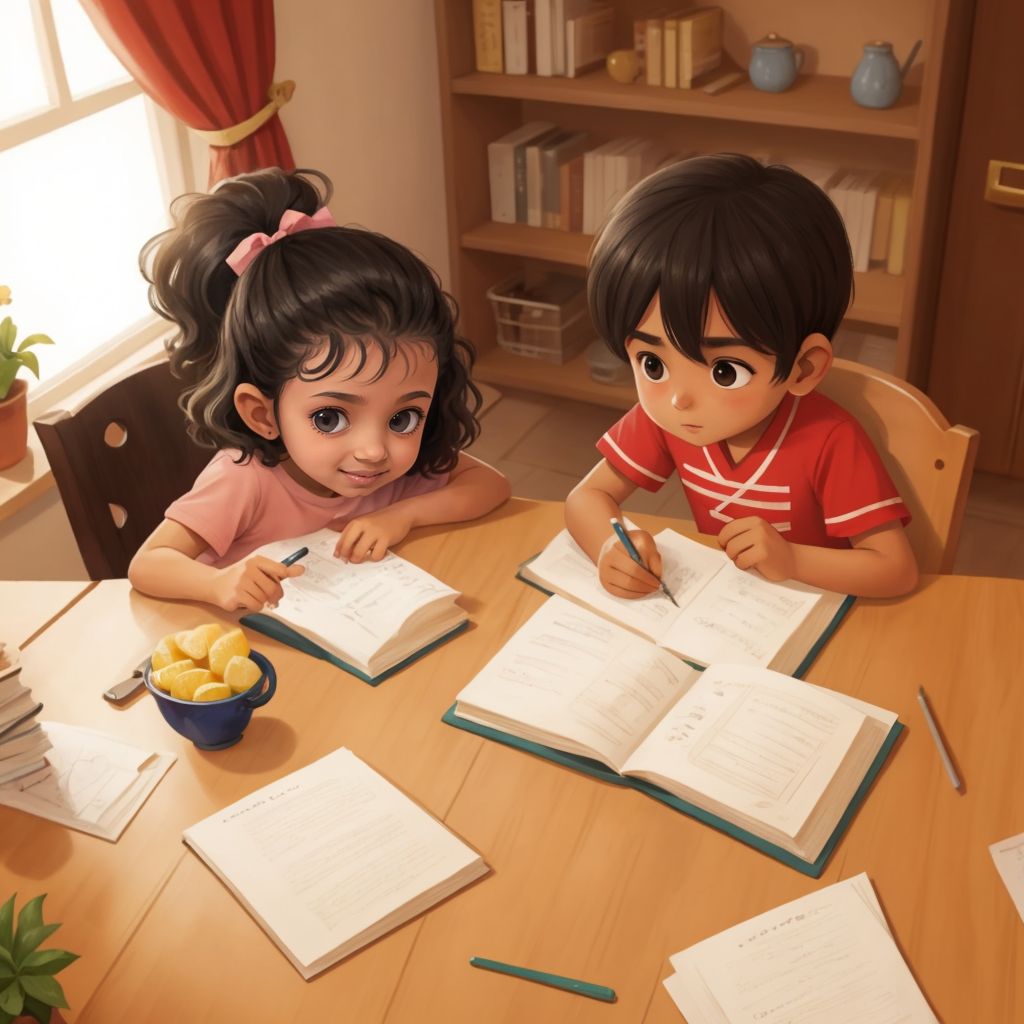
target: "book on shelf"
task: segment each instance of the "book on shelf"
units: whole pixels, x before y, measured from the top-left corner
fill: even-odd
[[[548,121],[531,121],[489,143],[487,148],[492,220],[499,223],[526,223],[525,145],[531,140],[550,130],[554,126]],[[522,217],[519,216],[521,190]],[[520,173],[522,178],[522,188],[519,187]]]
[[[648,86],[659,86],[663,84],[664,64],[664,13],[646,18],[644,30],[645,36],[644,48],[645,56],[645,81]]]
[[[260,547],[258,554],[279,561],[301,545],[310,549],[302,562],[304,574],[284,581],[284,595],[275,608],[241,617],[242,624],[332,664],[374,686],[467,627],[469,615],[456,603],[460,594],[415,565],[390,552],[381,561],[345,562],[332,554],[340,534],[327,528],[308,535]]]
[[[582,232],[583,218],[583,174],[584,154],[580,153],[560,166],[560,203],[559,226],[563,231]]]
[[[536,74],[542,76],[550,76],[554,75],[553,50],[553,12],[554,0],[535,0],[534,24],[535,36]]]
[[[722,43],[723,23],[722,8],[711,6],[688,11],[678,18],[678,71],[676,76],[678,87],[686,89],[692,88],[694,79],[719,67],[722,61]]]
[[[482,857],[380,774],[343,747],[266,786],[185,829],[182,836],[275,943],[305,980],[310,978],[452,895],[489,870]]]
[[[473,0],[472,8],[476,67],[477,71],[502,73],[503,69],[502,22],[502,13],[501,0]]]
[[[613,34],[613,8],[607,4],[588,3],[572,10],[572,15],[566,19],[566,75],[570,78],[603,65],[605,59],[614,47]]]
[[[911,185],[909,179],[904,179],[896,187],[893,198],[893,205],[886,270],[889,274],[898,275],[904,274],[911,201]]]
[[[875,179],[878,190],[872,234],[872,240],[869,258],[871,263],[882,264],[887,261],[895,192],[898,180],[895,175],[881,174]]]
[[[550,597],[458,694],[444,721],[639,790],[722,830],[810,875],[820,871],[901,729],[895,713],[764,668],[723,662],[698,670],[628,630],[558,596]]]
[[[589,135],[585,132],[566,132],[542,146],[540,153],[541,201],[541,226],[556,229],[561,227],[561,169],[570,161],[583,154],[589,142]]]
[[[95,730],[48,721],[39,723],[48,743],[43,768],[0,785],[0,805],[4,805],[113,842],[117,840],[176,758],[173,753],[151,751]]]
[[[851,215],[858,218],[857,240],[856,247],[853,251],[854,271],[860,273],[868,272],[869,265],[878,188],[875,182],[876,175],[871,172],[858,172],[852,176],[852,184]]]
[[[527,201],[527,225],[535,227],[543,226],[541,152],[545,147],[558,145],[568,140],[573,133],[554,126],[547,132],[527,142],[525,148],[526,189]]]
[[[896,1021],[937,1024],[937,1020],[901,954],[867,874],[862,873],[812,892],[725,930],[668,958],[675,972],[662,982],[689,1024],[739,1024],[751,1021],[854,1021],[858,1024],[889,1024]]]
[[[502,5],[503,44],[504,50],[504,73],[509,74],[529,74],[534,66],[533,0],[503,0]]]
[[[853,602],[853,598],[794,582],[771,582],[752,571],[738,569],[725,553],[666,529],[653,537],[663,560],[662,578],[677,606],[659,590],[639,599],[619,598],[607,592],[600,583],[596,566],[564,529],[540,553],[519,567],[518,577],[548,593],[559,594],[635,632],[699,668],[720,660],[758,666],[801,676]]]

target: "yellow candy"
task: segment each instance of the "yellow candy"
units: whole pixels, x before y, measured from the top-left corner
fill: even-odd
[[[183,671],[175,677],[171,684],[171,696],[184,700],[192,700],[196,689],[205,684],[218,682],[209,670],[200,668]]]
[[[154,650],[151,660],[151,666],[154,671],[159,670],[186,657],[176,642],[175,635],[171,634],[162,638]]]
[[[242,693],[249,689],[260,679],[262,672],[259,666],[248,657],[236,655],[229,660],[224,672],[224,681],[235,694]]]
[[[217,676],[223,677],[228,663],[234,656],[241,656],[247,658],[250,652],[250,646],[241,628],[235,628],[225,633],[214,641],[209,648],[208,657],[210,670]]]
[[[205,702],[221,700],[232,696],[232,691],[224,682],[210,682],[197,687],[193,693],[192,700],[198,702]]]
[[[184,655],[196,661],[206,658],[210,647],[223,633],[222,627],[216,623],[207,623],[198,626],[191,630],[178,633],[175,638]]]
[[[192,660],[187,658],[172,663],[152,672],[150,678],[154,686],[165,692],[170,692],[173,680],[183,672],[195,669],[196,665]]]

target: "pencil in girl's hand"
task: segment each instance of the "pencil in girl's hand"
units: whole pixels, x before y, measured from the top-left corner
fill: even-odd
[[[309,548],[304,546],[282,559],[281,564],[287,567],[289,567],[309,553]]]
[[[623,545],[631,559],[649,572],[649,567],[645,564],[622,525],[616,517],[612,517],[610,521],[616,535]],[[678,604],[663,580],[659,579],[659,584],[663,592],[677,608]]]

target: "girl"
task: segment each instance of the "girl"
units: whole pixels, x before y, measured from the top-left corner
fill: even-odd
[[[511,490],[503,475],[461,451],[479,434],[479,393],[468,377],[474,355],[470,344],[455,333],[455,307],[432,271],[402,245],[374,232],[336,226],[326,207],[332,185],[319,171],[286,172],[273,168],[226,180],[212,194],[181,197],[172,208],[175,226],[146,243],[140,260],[154,310],[180,328],[168,346],[172,370],[188,382],[182,399],[194,440],[219,449],[187,495],[175,501],[128,567],[133,586],[152,596],[201,600],[228,610],[256,610],[281,599],[281,580],[303,571],[251,553],[264,544],[331,526],[341,532],[334,554],[355,562],[379,560],[415,526],[467,520],[483,515],[507,499]]]

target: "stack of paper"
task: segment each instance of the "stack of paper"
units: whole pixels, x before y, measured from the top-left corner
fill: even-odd
[[[688,1024],[735,1024],[752,1021],[768,1024],[914,1024],[937,1021],[900,954],[866,873],[824,888],[729,929],[670,957],[675,973],[663,981]]]
[[[43,722],[42,727],[50,743],[43,768],[0,785],[0,803],[115,842],[156,785],[176,758],[172,753],[154,753],[93,730],[52,722]]]
[[[34,699],[29,688],[22,683],[20,653],[16,647],[0,642],[0,784],[17,779],[45,767],[45,755],[51,744],[35,718],[43,705]]]

